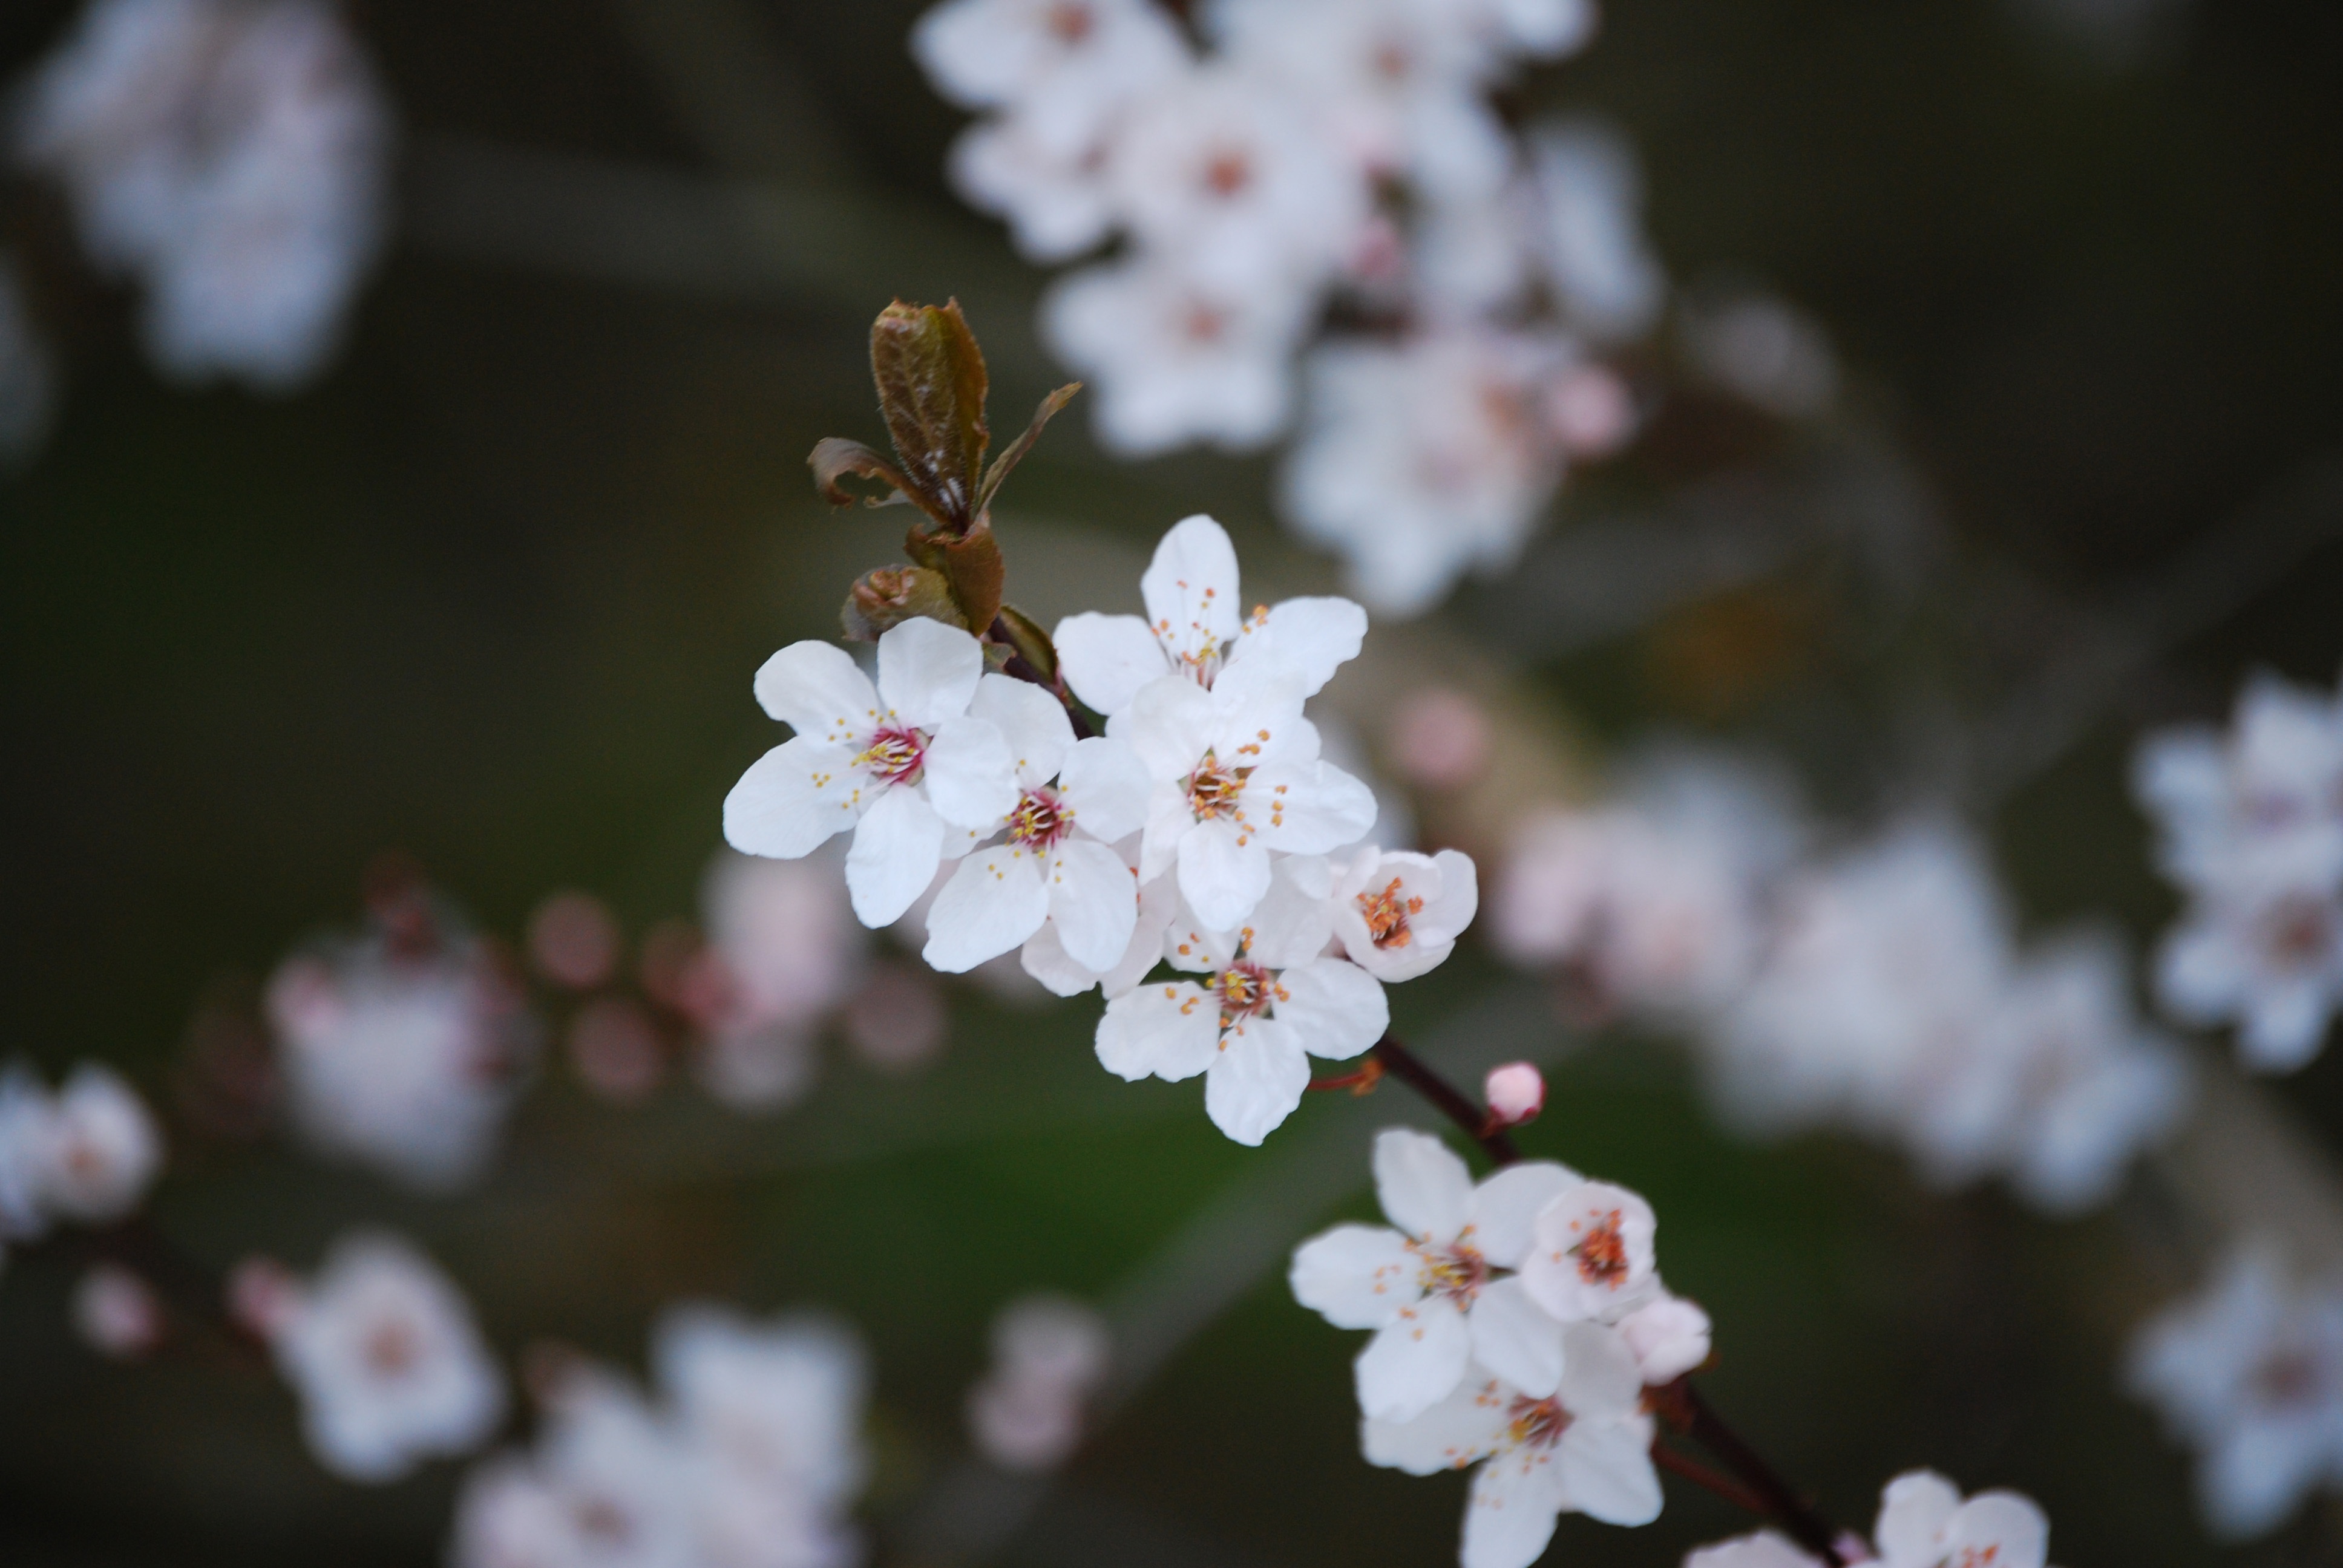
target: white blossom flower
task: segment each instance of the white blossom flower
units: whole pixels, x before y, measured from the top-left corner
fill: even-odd
[[[1097,246],[1111,231],[1116,218],[1113,200],[1104,175],[1108,146],[1104,137],[1066,147],[1054,143],[1033,125],[1030,116],[1014,112],[971,125],[953,142],[948,169],[955,189],[972,206],[1008,220],[1017,249],[1029,260],[1044,264],[1070,259]]]
[[[536,1453],[501,1455],[474,1469],[458,1505],[451,1559],[456,1568],[695,1568],[697,1558],[692,1533],[699,1492],[694,1458],[671,1423],[652,1412],[636,1391],[614,1375],[589,1369],[566,1374],[549,1404]]]
[[[1593,1323],[1563,1325],[1563,1369],[1555,1393],[1540,1399],[1474,1368],[1457,1390],[1410,1422],[1363,1422],[1363,1448],[1370,1462],[1428,1475],[1485,1461],[1472,1483],[1460,1553],[1463,1568],[1525,1568],[1544,1552],[1560,1512],[1575,1511],[1613,1524],[1641,1525],[1657,1517],[1664,1499],[1649,1452],[1654,1432],[1652,1418],[1642,1409],[1643,1382],[1633,1356],[1616,1332]]]
[[[1301,685],[1280,660],[1254,660],[1232,667],[1207,691],[1181,676],[1168,676],[1144,686],[1110,723],[1110,734],[1131,743],[1152,780],[1138,875],[1143,882],[1176,867],[1180,893],[1201,923],[1212,930],[1235,931],[1270,889],[1272,852],[1313,857],[1354,842],[1372,826],[1378,813],[1373,795],[1363,782],[1320,759],[1318,732],[1302,716]]]
[[[1694,1302],[1662,1291],[1620,1318],[1615,1327],[1635,1357],[1644,1381],[1650,1385],[1665,1384],[1704,1365],[1712,1351],[1712,1324],[1705,1312]]]
[[[1225,530],[1211,517],[1198,513],[1179,522],[1161,538],[1140,583],[1146,617],[1086,611],[1061,619],[1053,636],[1067,684],[1082,703],[1109,717],[1127,709],[1140,689],[1166,675],[1180,674],[1209,689],[1224,668],[1274,660],[1297,682],[1303,699],[1316,695],[1342,665],[1358,655],[1367,628],[1366,612],[1349,600],[1332,597],[1298,598],[1247,612],[1242,600],[1238,560]]]
[[[1011,1302],[995,1318],[992,1333],[993,1365],[983,1381],[970,1390],[966,1410],[971,1434],[979,1452],[998,1467],[1016,1473],[1042,1473],[1064,1464],[1082,1438],[1086,1404],[1106,1373],[1110,1346],[1106,1325],[1095,1310],[1062,1297],[1035,1294]]]
[[[1039,106],[1048,134],[1061,142],[1085,139],[1098,121],[1118,111],[1132,96],[1180,73],[1190,55],[1177,28],[1153,0],[947,0],[923,15],[911,31],[911,52],[940,92],[964,107],[1028,110]]]
[[[1249,926],[1235,934],[1176,925],[1167,941],[1172,963],[1205,978],[1145,983],[1109,1001],[1096,1035],[1096,1050],[1102,1065],[1130,1081],[1152,1075],[1172,1082],[1204,1074],[1206,1109],[1213,1123],[1235,1141],[1256,1146],[1297,1107],[1310,1080],[1309,1056],[1345,1059],[1370,1049],[1388,1027],[1388,1008],[1380,983],[1353,963],[1322,956],[1328,940],[1319,898],[1281,876],[1278,895],[1262,900]]]
[[[31,82],[16,137],[18,158],[65,181],[86,249],[102,266],[136,276],[146,286],[146,334],[152,357],[167,374],[191,380],[226,372],[265,388],[291,387],[317,374],[335,348],[349,298],[381,246],[391,118],[363,55],[329,7],[305,0],[106,0],[89,8],[77,33]]]
[[[117,1263],[102,1263],[85,1272],[74,1289],[70,1317],[76,1333],[89,1348],[111,1359],[132,1360],[147,1354],[161,1342],[167,1316],[160,1298],[141,1275]]]
[[[1534,1219],[1532,1243],[1520,1265],[1523,1283],[1531,1298],[1555,1320],[1614,1322],[1644,1300],[1656,1284],[1654,1247],[1655,1218],[1648,1203],[1634,1192],[1608,1183],[1583,1181],[1553,1195]]]
[[[1431,857],[1410,851],[1384,851],[1370,846],[1360,849],[1335,879],[1330,904],[1333,933],[1351,960],[1386,984],[1414,979],[1443,962],[1478,909],[1478,891],[1474,862],[1461,851],[1446,849]]]
[[[163,1162],[160,1131],[142,1101],[123,1079],[110,1069],[94,1062],[78,1066],[52,1101],[47,1132],[46,1169],[41,1185],[41,1200],[51,1215],[82,1224],[106,1223],[126,1216],[142,1200]]]
[[[1534,229],[1546,278],[1562,299],[1571,326],[1602,340],[1623,338],[1641,334],[1656,318],[1666,297],[1666,278],[1642,233],[1642,178],[1634,151],[1624,136],[1604,124],[1570,120],[1538,126],[1528,136],[1529,166],[1540,220]]]
[[[490,1434],[505,1410],[504,1386],[462,1297],[432,1263],[407,1243],[388,1235],[359,1233],[336,1242],[317,1276],[300,1292],[271,1339],[277,1363],[301,1397],[305,1432],[314,1454],[327,1468],[354,1481],[387,1482],[407,1474],[421,1458],[465,1452]]]
[[[1474,1361],[1534,1399],[1554,1395],[1564,1372],[1562,1337],[1557,1323],[1536,1306],[1519,1278],[1495,1271],[1519,1269],[1532,1244],[1532,1219],[1553,1197],[1576,1182],[1575,1174],[1551,1161],[1522,1162],[1503,1168],[1475,1186],[1464,1163],[1435,1137],[1397,1127],[1378,1133],[1373,1161],[1379,1200],[1396,1229],[1345,1223],[1304,1242],[1294,1252],[1289,1281],[1296,1298],[1338,1327],[1376,1331],[1355,1363],[1356,1388],[1363,1413],[1378,1421],[1409,1422],[1454,1392]]]
[[[1696,1548],[1686,1555],[1683,1568],[1824,1568],[1821,1559],[1809,1554],[1775,1532],[1767,1530]]]
[[[1513,560],[1561,479],[1564,452],[1547,417],[1546,396],[1572,363],[1568,345],[1549,336],[1479,327],[1432,332],[1393,346],[1342,341],[1317,349],[1310,358],[1308,419],[1280,475],[1282,510],[1301,533],[1342,554],[1360,593],[1377,609],[1407,616],[1428,609],[1466,570],[1497,568]]]
[[[1135,751],[1122,740],[1098,736],[1076,740],[1067,713],[1057,699],[1039,686],[990,674],[980,682],[970,713],[994,725],[1008,741],[1020,793],[1014,806],[982,837],[1003,833],[1001,842],[969,851],[930,907],[924,960],[938,970],[959,973],[1023,945],[1051,921],[1067,958],[1086,969],[1104,972],[1121,960],[1136,930],[1138,897],[1134,873],[1111,846],[1145,824],[1151,780]]]
[[[712,1461],[731,1468],[750,1483],[798,1492],[826,1506],[841,1502],[860,1488],[866,1467],[860,1437],[868,1374],[862,1352],[850,1332],[816,1316],[784,1317],[764,1324],[752,1323],[726,1310],[704,1304],[687,1304],[666,1312],[654,1332],[652,1358],[658,1379],[679,1419]]]
[[[1095,431],[1107,448],[1131,457],[1152,456],[1199,439],[1232,450],[1254,449],[1274,437],[1290,419],[1293,386],[1291,355],[1306,327],[1315,300],[1299,283],[1244,287],[1203,278],[1175,257],[1142,252],[1066,275],[1052,283],[1041,304],[1041,332],[1056,354],[1096,388]]]
[[[1344,159],[1322,124],[1272,75],[1215,62],[1163,83],[1136,106],[1113,141],[1107,174],[1124,220],[1141,247],[1177,256],[1188,276],[1240,293],[1316,284],[1335,270],[1357,246],[1370,209],[1364,172]]]
[[[361,940],[318,944],[287,958],[269,980],[266,998],[293,1119],[307,1141],[320,1152],[360,1161],[419,1189],[447,1191],[474,1180],[487,1168],[527,1057],[528,1020],[512,984],[475,940],[447,931],[435,950],[408,953],[380,931]]]
[[[2199,1292],[2165,1310],[2141,1328],[2129,1349],[2127,1373],[2132,1390],[2158,1407],[2174,1436],[2197,1451],[2197,1488],[2202,1513],[2215,1532],[2232,1540],[2262,1534],[2278,1526],[2315,1488],[2343,1489],[2343,1292],[2332,1284],[2298,1286],[2268,1245],[2248,1242],[2224,1257]]]
[[[816,1070],[815,1038],[823,1022],[850,995],[862,972],[867,940],[852,917],[836,859],[824,849],[794,862],[721,852],[703,879],[701,900],[708,946],[698,962],[709,968],[700,980],[710,1000],[707,1014],[699,1020],[709,1030],[697,1067],[701,1082],[724,1103],[745,1111],[769,1111],[792,1103],[811,1086]]]
[[[1964,1501],[1958,1489],[1940,1475],[1924,1470],[1903,1473],[1886,1485],[1873,1533],[1881,1568],[1957,1568],[1968,1564],[1991,1564],[1993,1568],[2045,1568],[2048,1523],[2038,1505],[2018,1493],[1998,1490],[1980,1493]]]
[[[791,725],[797,733],[750,767],[725,800],[726,839],[742,852],[780,859],[800,859],[838,832],[856,830],[846,870],[855,914],[867,926],[878,928],[898,920],[934,879],[950,828],[982,829],[1004,817],[1018,800],[1012,758],[997,727],[967,712],[983,672],[981,648],[968,631],[917,618],[889,629],[879,638],[877,687],[839,646],[809,639],[776,653],[756,674],[755,694],[769,716]]]
[[[2228,885],[2200,890],[2158,951],[2156,976],[2158,999],[2169,1014],[2191,1025],[2237,1023],[2238,1054],[2247,1067],[2268,1073],[2297,1070],[2319,1054],[2338,1004],[2343,1004],[2343,901],[2330,892]]]

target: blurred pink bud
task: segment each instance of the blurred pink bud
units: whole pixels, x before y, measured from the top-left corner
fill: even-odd
[[[264,1341],[273,1340],[288,1327],[302,1308],[303,1290],[297,1279],[286,1266],[270,1258],[256,1256],[241,1261],[230,1272],[226,1284],[226,1305],[231,1320]]]
[[[621,1104],[638,1103],[655,1089],[665,1072],[665,1058],[654,1024],[642,1007],[628,1000],[605,997],[591,1000],[579,1009],[568,1026],[567,1043],[572,1066],[584,1084],[599,1097]]]
[[[920,1067],[934,1058],[944,1043],[949,1020],[938,987],[924,971],[898,963],[883,962],[873,966],[864,983],[846,1006],[841,1022],[848,1042],[861,1060],[880,1070],[900,1072]]]
[[[1550,389],[1546,413],[1554,435],[1572,457],[1584,459],[1601,458],[1617,451],[1634,435],[1636,418],[1632,395],[1623,379],[1606,366],[1588,365],[1571,371]]]
[[[528,956],[538,972],[555,983],[574,990],[589,990],[607,982],[617,969],[621,937],[616,920],[603,901],[588,894],[572,891],[557,893],[544,900],[530,918],[527,939]]]
[[[1542,1111],[1546,1088],[1540,1071],[1528,1062],[1513,1062],[1492,1070],[1484,1081],[1484,1094],[1493,1121],[1502,1126],[1519,1125],[1534,1119]]]
[[[144,1278],[119,1264],[105,1263],[91,1269],[78,1283],[71,1305],[71,1320],[77,1333],[93,1350],[110,1358],[125,1360],[139,1358],[154,1349],[161,1339],[165,1323],[164,1307]]]
[[[1403,701],[1392,721],[1387,744],[1394,768],[1410,782],[1430,789],[1454,789],[1474,782],[1486,769],[1492,742],[1492,724],[1483,706],[1472,697],[1452,689],[1434,687],[1414,693]]]

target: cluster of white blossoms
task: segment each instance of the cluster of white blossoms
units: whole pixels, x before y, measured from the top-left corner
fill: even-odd
[[[0,1075],[0,1244],[37,1240],[57,1222],[100,1226],[126,1218],[137,1207],[162,1165],[162,1136],[145,1103],[119,1075],[99,1063],[84,1063],[54,1092],[27,1066],[16,1065]]]
[[[2142,1326],[2131,1345],[2127,1372],[2132,1391],[2158,1408],[2173,1435],[2199,1454],[2196,1476],[2201,1513],[2214,1532],[2232,1539],[2261,1534],[2279,1525],[2315,1491],[2343,1492],[2343,1282],[2304,1282],[2291,1277],[2275,1249],[2249,1242],[2221,1260],[2197,1295],[2174,1304]]]
[[[234,1281],[237,1317],[266,1342],[280,1371],[300,1396],[304,1433],[318,1462],[347,1480],[375,1483],[396,1481],[427,1459],[460,1454],[477,1447],[493,1432],[508,1408],[504,1383],[459,1292],[429,1260],[405,1241],[385,1233],[357,1232],[337,1241],[313,1279],[298,1282],[266,1263],[246,1263]]]
[[[1207,1113],[1233,1140],[1256,1145],[1300,1103],[1312,1057],[1355,1057],[1381,1039],[1389,1019],[1383,984],[1420,976],[1444,960],[1478,907],[1473,863],[1453,850],[1430,857],[1358,845],[1377,817],[1370,789],[1325,759],[1303,705],[1362,645],[1366,614],[1344,598],[1300,598],[1244,611],[1233,548],[1217,522],[1195,516],[1166,534],[1141,583],[1147,616],[1082,613],[1063,619],[1054,633],[1061,676],[1074,698],[1107,718],[1107,734],[1077,739],[1066,706],[1043,687],[986,671],[983,649],[970,633],[925,618],[904,621],[878,638],[876,685],[841,648],[809,640],[780,650],[758,673],[755,692],[767,712],[798,732],[752,766],[725,801],[725,836],[744,853],[797,859],[851,828],[845,875],[858,917],[874,927],[898,919],[933,881],[924,958],[940,971],[962,972],[1014,950],[1027,971],[1061,997],[1100,988],[1109,1000],[1096,1040],[1101,1061],[1125,1079],[1204,1077]],[[1160,963],[1179,973],[1149,981]]]
[[[1523,62],[1574,54],[1595,30],[1590,0],[1221,0],[1198,9],[1203,51],[1156,0],[948,0],[920,19],[911,47],[942,94],[982,114],[952,150],[951,175],[968,200],[1009,220],[1021,250],[1041,263],[1071,260],[1123,235],[1117,255],[1059,280],[1042,306],[1043,335],[1096,387],[1099,434],[1115,450],[1144,456],[1201,440],[1240,450],[1266,444],[1296,422],[1299,382],[1308,402],[1281,489],[1289,521],[1346,556],[1360,593],[1381,610],[1427,608],[1466,570],[1509,562],[1550,499],[1571,456],[1608,452],[1629,435],[1635,416],[1624,383],[1592,357],[1591,345],[1643,330],[1660,308],[1665,286],[1640,236],[1640,193],[1633,159],[1614,137],[1589,126],[1549,126],[1516,137],[1487,101]],[[1332,298],[1373,327],[1307,347]]]
[[[534,1451],[494,1456],[470,1475],[458,1507],[450,1568],[850,1568],[862,1551],[847,1514],[866,1470],[860,1436],[867,1371],[854,1338],[822,1319],[788,1317],[757,1324],[709,1305],[672,1308],[655,1329],[652,1362],[665,1402],[656,1405],[617,1372],[578,1364],[553,1378]]]
[[[991,1338],[993,1362],[985,1378],[970,1390],[967,1404],[968,1423],[977,1450],[990,1462],[1010,1472],[1041,1473],[1059,1468],[1072,1455],[1085,1433],[1086,1407],[1107,1372],[1111,1346],[1105,1323],[1094,1310],[1064,1297],[1045,1294],[1023,1297],[1004,1307],[994,1322]]]
[[[94,0],[71,39],[26,83],[13,139],[16,160],[64,183],[87,253],[101,268],[136,279],[145,290],[145,334],[150,356],[166,374],[188,381],[231,375],[260,388],[290,388],[320,372],[337,345],[350,297],[381,246],[391,136],[390,112],[359,49],[329,6],[316,0]]]
[[[361,936],[312,942],[282,962],[268,982],[265,1000],[292,1121],[306,1141],[321,1154],[359,1161],[420,1190],[444,1191],[462,1187],[484,1174],[534,1048],[535,1023],[518,984],[453,917],[419,895],[377,913],[373,928]]]
[[[2194,1025],[2234,1024],[2243,1063],[2262,1071],[2293,1071],[2318,1054],[2343,990],[2343,702],[2265,674],[2247,684],[2227,732],[2194,725],[2153,735],[2139,748],[2135,772],[2135,792],[2159,829],[2159,868],[2187,897],[2183,917],[2159,951],[2157,976],[2161,1002],[2174,1017]]]
[[[1868,1552],[1858,1555],[1842,1551],[1843,1560],[1875,1563],[1881,1568],[2046,1568],[2049,1522],[2036,1503],[2021,1494],[1996,1489],[1964,1498],[1956,1486],[1942,1476],[1924,1469],[1898,1476],[1885,1486]],[[1684,1568],[1824,1568],[1823,1561],[1774,1531],[1764,1531],[1697,1549],[1686,1557]]]
[[[1708,1359],[1711,1324],[1699,1307],[1665,1291],[1656,1269],[1654,1212],[1640,1196],[1545,1161],[1508,1164],[1475,1186],[1464,1162],[1434,1136],[1389,1128],[1375,1140],[1373,1171],[1389,1227],[1342,1224],[1297,1248],[1289,1278],[1296,1298],[1339,1327],[1375,1331],[1354,1365],[1365,1456],[1373,1462],[1423,1475],[1479,1463],[1464,1520],[1463,1568],[1524,1568],[1544,1552],[1561,1513],[1575,1511],[1616,1525],[1645,1524],[1659,1514],[1663,1496],[1650,1454],[1654,1432],[1644,1389],[1673,1382]]]
[[[2175,1127],[2189,1093],[2183,1056],[2136,1015],[2122,947],[2104,932],[2067,931],[2021,948],[1986,859],[1970,837],[1936,820],[1913,820],[1835,858],[1805,858],[1805,833],[1775,797],[1728,769],[1676,769],[1639,799],[1595,810],[1554,812],[1527,825],[1516,839],[1493,913],[1496,943],[1520,963],[1564,969],[1604,1000],[1691,1035],[1705,1058],[1721,1115],[1757,1133],[1837,1124],[1908,1148],[1929,1180],[1950,1187],[2000,1174],[2026,1199],[2053,1212],[2078,1212],[2109,1197],[2136,1152]]]

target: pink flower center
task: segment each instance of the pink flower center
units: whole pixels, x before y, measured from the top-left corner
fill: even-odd
[[[1551,1447],[1557,1443],[1574,1419],[1555,1397],[1534,1400],[1524,1396],[1516,1396],[1511,1408],[1508,1430],[1514,1443],[1522,1447]]]
[[[1061,840],[1071,829],[1074,813],[1056,793],[1043,788],[1026,791],[1009,818],[1008,833],[1013,842],[1037,850],[1045,849]]]
[[[1403,894],[1402,879],[1393,878],[1380,892],[1361,892],[1355,899],[1376,948],[1406,948],[1413,940],[1408,919],[1423,910],[1423,899]]]
[[[1420,1260],[1419,1284],[1427,1295],[1443,1296],[1468,1309],[1490,1276],[1490,1266],[1478,1250],[1461,1241],[1450,1247],[1435,1249],[1410,1244]]]
[[[399,1318],[390,1318],[377,1325],[367,1337],[363,1348],[363,1356],[369,1370],[378,1376],[387,1379],[402,1376],[415,1365],[420,1355],[419,1337],[411,1324]]]
[[[1091,6],[1075,0],[1062,0],[1050,7],[1046,16],[1046,27],[1061,44],[1069,46],[1078,45],[1086,40],[1095,29],[1096,19]]]
[[[1231,199],[1241,194],[1253,182],[1252,161],[1243,150],[1232,148],[1219,151],[1207,161],[1203,172],[1203,183],[1212,195],[1222,199]]]
[[[2262,934],[2270,956],[2281,966],[2290,969],[2311,969],[2324,964],[2334,946],[2332,914],[2325,901],[2297,895],[2279,900],[2264,918]]]
[[[1216,977],[1213,988],[1220,1000],[1222,1028],[1226,1028],[1242,1019],[1264,1013],[1282,994],[1274,972],[1258,964],[1242,962],[1230,966]]]
[[[1186,782],[1186,789],[1194,819],[1199,822],[1237,814],[1248,770],[1223,767],[1209,752]]]
[[[857,763],[884,785],[916,784],[921,777],[928,738],[920,730],[906,727],[881,729],[874,733],[868,747],[854,759]]]
[[[1580,1278],[1586,1283],[1615,1287],[1631,1270],[1618,1210],[1594,1218],[1580,1240],[1568,1251],[1576,1260]],[[1583,1222],[1574,1221],[1572,1228],[1578,1229]]]

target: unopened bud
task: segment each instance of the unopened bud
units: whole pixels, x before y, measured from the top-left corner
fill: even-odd
[[[1528,1062],[1513,1062],[1491,1070],[1484,1082],[1484,1095],[1493,1123],[1502,1126],[1518,1125],[1534,1119],[1542,1111],[1546,1090],[1540,1071]]]
[[[966,629],[965,620],[951,594],[949,582],[942,573],[924,567],[900,566],[875,569],[856,581],[841,611],[841,624],[849,640],[873,641],[888,630],[911,618],[928,618]]]
[[[242,1261],[231,1271],[226,1283],[226,1304],[231,1320],[262,1341],[272,1341],[287,1329],[303,1308],[304,1288],[286,1266],[272,1259],[256,1256]]]
[[[83,1277],[74,1293],[71,1314],[73,1325],[83,1341],[100,1354],[118,1360],[136,1359],[153,1350],[162,1338],[165,1317],[162,1302],[144,1279],[124,1266],[109,1263],[96,1266]]]

